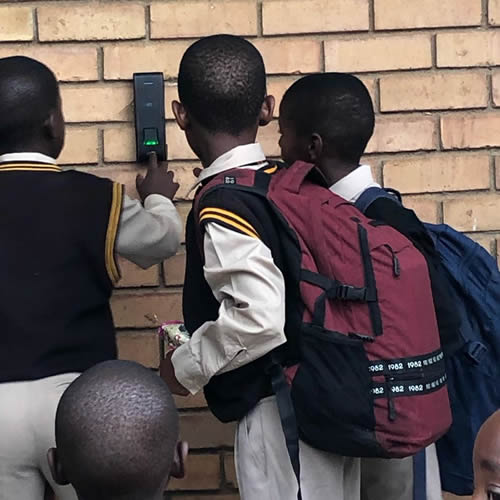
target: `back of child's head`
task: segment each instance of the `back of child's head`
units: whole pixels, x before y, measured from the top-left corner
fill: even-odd
[[[155,373],[136,363],[125,361],[108,361],[95,366],[83,374],[70,385],[63,395],[58,407],[56,419],[56,465],[52,464],[63,481],[71,483],[81,499],[102,500],[148,498],[156,498],[166,486],[173,462],[178,438],[178,416],[173,398],[167,386]]]
[[[0,153],[21,151],[27,147],[32,146],[33,142],[43,140],[47,134],[47,141],[56,141],[55,153],[59,154],[62,144],[64,132],[62,114],[60,110],[60,99],[58,83],[56,77],[47,66],[31,58],[20,56],[15,56],[0,59]],[[52,116],[56,116],[58,122],[43,130]],[[52,137],[56,132],[63,137]]]
[[[477,436],[474,451],[474,462],[475,488],[473,500],[500,500],[500,408],[482,426]]]
[[[264,63],[261,54],[251,43],[241,37],[229,35],[216,35],[200,39],[189,47],[182,58],[178,78],[178,89],[180,101],[195,120],[210,133],[223,133],[235,136],[257,124],[262,105],[266,95],[266,76]]]
[[[372,101],[368,91],[363,83],[353,75],[342,73],[324,73],[307,76],[294,83],[286,92],[280,105],[280,127],[283,134],[286,129],[291,129],[294,138],[309,139],[313,134],[317,134],[322,138],[324,156],[338,160],[345,164],[357,165],[373,133],[374,125],[374,113]],[[283,158],[287,161],[292,162],[298,160],[311,161],[305,154],[306,150],[301,153],[296,149],[289,155],[302,157]]]

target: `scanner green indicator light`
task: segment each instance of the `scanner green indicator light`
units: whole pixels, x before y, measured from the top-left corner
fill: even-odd
[[[148,140],[144,142],[144,145],[149,146],[155,146],[159,144],[160,143],[156,140]]]

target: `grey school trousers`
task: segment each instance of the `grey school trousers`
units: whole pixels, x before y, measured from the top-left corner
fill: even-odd
[[[287,451],[275,398],[270,397],[263,400],[238,424],[235,443],[235,459],[241,500],[297,500],[297,483]],[[317,450],[300,441],[301,487],[303,500],[360,500],[360,459],[356,458],[343,457]]]
[[[402,459],[361,459],[361,500],[413,500],[413,458],[410,457]],[[435,446],[434,444],[426,449],[426,472],[427,500],[442,500],[442,496],[439,469]]]
[[[59,400],[67,386],[79,375],[75,373],[69,373],[28,382],[0,383],[0,500],[44,500],[45,480],[49,481],[57,495],[58,500],[78,500],[74,491],[70,486],[62,487],[55,485],[50,474],[46,456],[49,448],[55,446],[55,415]]]

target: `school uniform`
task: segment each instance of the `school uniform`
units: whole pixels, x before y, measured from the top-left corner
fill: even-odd
[[[367,458],[361,459],[361,500],[413,500],[414,483],[413,464],[413,457],[401,459],[381,459]],[[332,192],[351,202],[355,203],[362,193],[368,188],[381,186],[374,179],[369,165],[362,165],[329,188]],[[442,495],[438,464],[435,445],[433,444],[426,449],[426,480],[427,500],[442,500]],[[367,211],[367,216],[377,219],[376,212],[371,213]],[[406,227],[403,233],[412,229],[412,227]],[[391,202],[393,206],[389,206],[389,210],[393,210],[395,204]],[[386,215],[387,211],[382,211]]]
[[[203,225],[202,252],[192,211],[188,218],[186,233],[187,261],[183,300],[184,320],[191,337],[190,341],[176,350],[172,357],[176,378],[194,395],[203,388],[210,409],[222,422],[238,420],[235,442],[235,461],[242,500],[296,500],[298,485],[290,463],[275,399],[266,370],[270,354],[283,348],[286,341],[284,330],[286,289],[276,221],[266,204],[251,194],[222,189],[206,194],[200,207],[200,220]],[[302,496],[304,500],[355,500],[359,498],[359,459],[341,457],[314,449],[300,442]],[[267,169],[266,158],[259,144],[248,144],[228,151],[202,172],[198,180],[200,186],[214,176],[234,168]]]
[[[150,195],[143,204],[126,196],[122,186],[109,180],[76,171],[62,171],[52,158],[36,153],[17,153],[0,156],[0,230],[3,238],[0,247],[0,268],[2,279],[0,289],[0,500],[24,499],[31,500],[43,499],[44,480],[48,480],[55,490],[59,500],[77,499],[73,488],[55,486],[49,474],[46,457],[47,450],[55,445],[54,430],[55,414],[59,399],[65,389],[81,372],[102,361],[116,358],[117,353],[113,322],[109,302],[114,283],[119,279],[119,270],[115,258],[117,253],[143,267],[149,267],[176,253],[183,225],[171,201],[160,195]]]

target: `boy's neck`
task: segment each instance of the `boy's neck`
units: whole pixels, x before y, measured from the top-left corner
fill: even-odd
[[[316,165],[323,175],[329,186],[333,185],[340,180],[348,175],[360,165],[357,164],[347,163],[334,159],[320,159]]]
[[[198,153],[201,162],[204,168],[208,167],[218,158],[229,151],[239,146],[255,143],[256,137],[256,130],[250,130],[242,133],[238,136],[234,136],[227,134],[220,133],[211,135],[207,134],[204,141],[200,145]]]
[[[54,158],[54,152],[52,147],[46,144],[35,142],[31,143],[21,144],[8,148],[8,150],[4,150],[3,148],[0,148],[0,155],[4,154],[19,153],[37,153]]]

